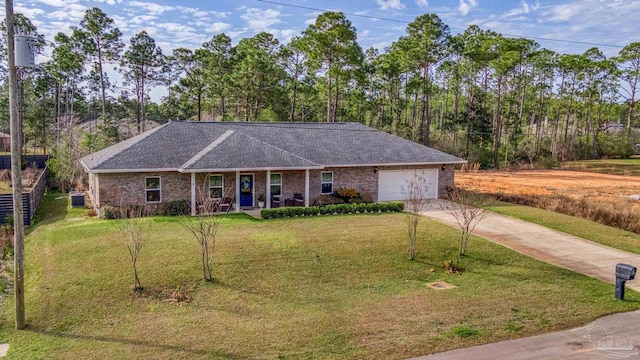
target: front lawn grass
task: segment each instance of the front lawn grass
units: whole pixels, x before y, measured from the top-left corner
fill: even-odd
[[[39,222],[26,238],[26,288],[27,330],[14,330],[14,304],[11,297],[2,305],[0,341],[10,343],[9,359],[19,359],[282,358],[344,358],[397,359],[573,327],[614,312],[639,309],[640,295],[630,291],[625,302],[614,301],[613,286],[530,258],[479,238],[471,238],[467,258],[457,258],[458,230],[423,219],[418,232],[417,261],[409,262],[405,214],[355,215],[268,220],[255,220],[243,215],[222,216],[215,258],[213,283],[200,282],[199,246],[178,223],[179,218],[153,217],[153,236],[143,249],[139,261],[140,280],[145,288],[143,294],[132,294],[132,274],[125,245],[113,221],[90,219],[78,220],[86,210],[66,209],[67,199],[56,199],[59,194],[46,194]],[[180,307],[164,300],[181,284],[188,286],[191,303]],[[451,259],[464,271],[461,275],[444,273],[441,261]],[[425,284],[440,279],[457,286],[452,290],[435,291]]]
[[[640,159],[606,159],[604,160],[587,160],[563,162],[561,165],[561,169],[580,171],[587,171],[614,175],[633,176],[640,176]]]
[[[499,202],[489,208],[491,211],[524,220],[573,235],[605,245],[638,254],[640,254],[640,234],[630,232],[616,228],[600,224],[592,221],[547,210],[504,202]]]

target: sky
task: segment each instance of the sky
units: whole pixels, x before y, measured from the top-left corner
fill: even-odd
[[[543,47],[562,53],[582,53],[595,45],[608,57],[616,55],[621,47],[640,40],[640,25],[635,17],[640,11],[640,0],[377,0],[202,0],[180,1],[158,0],[153,1],[123,0],[14,0],[14,11],[27,15],[49,42],[57,32],[70,33],[70,26],[77,26],[88,8],[99,7],[111,18],[123,33],[126,45],[132,36],[145,29],[166,54],[179,47],[197,48],[217,34],[223,32],[230,36],[234,43],[263,31],[272,33],[282,42],[286,42],[306,29],[323,10],[343,11],[357,29],[359,43],[363,50],[373,46],[381,51],[404,34],[407,24],[423,13],[436,13],[450,28],[452,34],[463,32],[471,23],[507,36],[531,37]],[[40,62],[47,59],[47,51],[36,60]]]

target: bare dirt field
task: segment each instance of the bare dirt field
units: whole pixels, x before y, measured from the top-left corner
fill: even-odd
[[[577,199],[582,198],[613,200],[629,199],[633,204],[639,201],[628,198],[636,195],[640,196],[640,177],[625,176],[563,170],[526,170],[524,171],[497,171],[457,172],[455,176],[456,186],[469,190],[492,194],[515,195],[560,195]]]

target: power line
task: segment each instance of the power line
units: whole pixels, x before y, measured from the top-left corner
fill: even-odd
[[[559,42],[584,45],[607,47],[622,48],[625,46],[620,45],[599,43],[568,40],[550,38],[533,36],[516,35],[512,34],[502,33],[502,36],[513,38],[524,38],[536,40]],[[299,5],[291,4],[268,0],[257,0],[255,1],[266,3],[283,6],[302,9],[324,12],[333,10],[331,10],[311,7]],[[351,16],[375,20],[379,20],[407,24],[412,23],[409,21],[361,14],[342,12],[343,14]],[[451,29],[464,32],[466,29],[454,27],[448,27]]]

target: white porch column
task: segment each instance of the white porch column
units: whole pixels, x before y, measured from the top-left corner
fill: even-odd
[[[266,190],[265,203],[266,209],[270,209],[271,207],[271,191],[270,186],[271,188],[271,183],[270,179],[271,171],[267,169],[266,176]]]
[[[236,197],[235,206],[235,210],[236,212],[240,212],[240,193],[241,195],[240,188],[240,170],[236,171],[236,192],[235,199]]]
[[[191,215],[195,217],[197,208],[196,200],[196,179],[195,172],[192,172],[191,175]]]
[[[310,190],[309,192],[310,182],[310,171],[311,170],[307,169],[305,171],[305,186],[304,205],[305,207],[309,207],[309,198]]]

